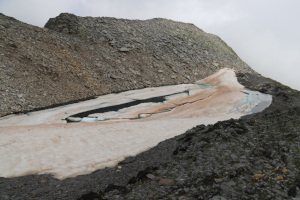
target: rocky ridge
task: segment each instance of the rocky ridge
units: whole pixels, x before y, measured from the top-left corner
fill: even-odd
[[[187,24],[164,19],[153,19],[144,21],[109,18],[78,17],[72,14],[64,13],[55,18],[51,18],[43,28],[32,26],[1,14],[0,15],[0,81],[1,98],[0,117],[13,113],[26,112],[95,97],[100,95],[151,86],[157,86],[193,82],[209,75],[224,67],[234,68],[238,72],[256,73],[239,58],[232,49],[217,36],[206,33],[192,24]]]

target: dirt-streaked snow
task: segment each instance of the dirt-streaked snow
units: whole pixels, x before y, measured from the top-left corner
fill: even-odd
[[[213,124],[218,121],[237,118],[249,113],[259,105],[264,96],[264,107],[269,106],[271,102],[271,97],[247,90],[238,83],[234,71],[227,69],[223,69],[215,74],[196,83],[207,84],[214,86],[202,89],[195,84],[187,84],[154,88],[149,88],[102,96],[96,99],[46,110],[30,113],[26,115],[12,115],[0,119],[0,177],[11,177],[34,174],[52,173],[57,179],[62,179],[92,172],[101,168],[114,166],[128,156],[133,156],[150,148],[162,141],[180,134],[193,127],[200,124]],[[168,95],[184,91],[189,90],[189,95],[181,94],[170,97],[165,102],[157,103],[146,103],[109,113],[95,113],[90,116],[108,120],[106,121],[87,123],[65,123],[64,119],[77,113],[104,107],[130,102],[136,99],[144,99],[157,96]],[[142,119],[130,120],[142,116]],[[265,103],[267,98],[270,103]],[[249,98],[250,92],[252,96]]]

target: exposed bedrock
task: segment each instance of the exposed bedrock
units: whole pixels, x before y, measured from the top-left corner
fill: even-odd
[[[71,14],[63,13],[47,22],[44,29],[26,24],[4,15],[0,13],[0,117],[13,113],[30,111],[95,97],[103,94],[147,87],[185,83],[191,83],[207,76],[225,67],[232,68],[239,72],[255,73],[248,65],[243,62],[229,46],[217,36],[206,33],[194,25],[163,19],[153,19],[144,21],[119,19],[103,17],[102,18],[80,17]]]

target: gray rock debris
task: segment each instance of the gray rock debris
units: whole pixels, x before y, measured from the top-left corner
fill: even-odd
[[[209,75],[225,67],[233,68],[238,72],[245,72],[256,73],[240,59],[230,47],[217,36],[206,33],[193,25],[164,19],[138,20],[131,20],[102,17],[79,17],[72,14],[63,13],[58,16],[49,20],[43,28],[32,26],[1,14],[0,23],[5,28],[0,28],[1,55],[0,64],[1,68],[0,77],[0,85],[6,89],[17,91],[25,95],[21,98],[16,95],[8,92],[5,99],[1,99],[0,117],[13,113],[36,110],[86,99],[105,94],[147,87],[193,82]]]

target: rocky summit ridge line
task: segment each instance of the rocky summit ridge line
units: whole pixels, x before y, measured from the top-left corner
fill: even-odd
[[[0,117],[13,113],[26,112],[68,103],[110,93],[146,87],[185,83],[190,83],[203,78],[225,67],[232,68],[239,72],[255,73],[248,65],[243,62],[229,46],[217,36],[205,32],[193,25],[164,19],[138,20],[131,20],[102,17],[97,18],[87,17],[79,17],[72,14],[64,13],[46,22],[45,29],[26,24],[0,13],[0,88],[1,94]]]

